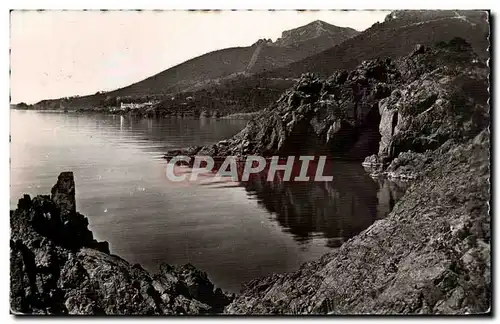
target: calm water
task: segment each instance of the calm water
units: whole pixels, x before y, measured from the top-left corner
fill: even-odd
[[[156,271],[158,263],[183,264],[189,262],[207,272],[215,285],[232,292],[237,292],[243,282],[274,272],[284,272],[296,270],[302,262],[316,259],[386,215],[402,191],[393,184],[385,182],[377,183],[366,174],[359,163],[336,162],[331,172],[335,179],[329,183],[272,183],[257,181],[236,186],[222,183],[211,185],[194,184],[180,185],[167,181],[165,174],[165,162],[161,157],[167,150],[194,145],[208,144],[233,135],[245,126],[245,121],[221,119],[136,119],[120,116],[87,115],[24,111],[11,111],[11,209],[15,207],[22,194],[48,194],[62,171],[70,170],[75,173],[77,209],[89,218],[90,227],[97,239],[109,241],[112,252],[133,263],[139,263],[151,271]]]

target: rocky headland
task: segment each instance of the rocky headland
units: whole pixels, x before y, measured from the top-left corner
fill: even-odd
[[[25,197],[20,200],[17,211],[11,211],[11,308],[14,313],[71,314],[199,314],[203,313],[258,314],[465,314],[489,312],[491,304],[491,234],[489,208],[490,195],[489,68],[463,39],[457,38],[431,47],[418,45],[410,54],[398,60],[384,59],[366,61],[352,71],[340,71],[325,80],[307,73],[272,106],[253,118],[243,130],[232,138],[204,147],[194,147],[167,153],[166,158],[179,154],[221,156],[324,154],[336,158],[358,159],[373,176],[409,180],[408,188],[389,214],[317,261],[304,264],[295,272],[254,279],[246,284],[239,295],[230,297],[213,287],[205,274],[191,266],[178,267],[162,266],[156,275],[109,253],[108,244],[94,240],[85,217],[76,212],[72,173],[62,173],[50,196]]]
[[[307,73],[271,107],[249,122],[246,128],[232,138],[212,145],[166,153],[166,158],[175,155],[245,156],[253,154],[268,156],[275,155],[324,154],[337,158],[365,159],[363,164],[373,176],[410,181],[409,188],[386,219],[380,220],[333,252],[324,256],[318,261],[305,264],[298,271],[288,274],[276,274],[247,283],[240,294],[224,311],[230,314],[464,314],[489,312],[491,301],[490,217],[489,212],[490,188],[490,155],[488,67],[463,39],[457,38],[430,47],[419,45],[407,56],[397,60],[381,59],[365,61],[353,71],[339,71],[326,80]]]
[[[466,144],[444,146],[429,156],[429,161],[420,171],[421,179],[412,184],[387,217],[377,221],[366,230],[346,242],[338,249],[324,256],[318,261],[305,264],[298,271],[288,274],[276,274],[248,282],[241,293],[225,310],[229,314],[468,314],[486,313],[491,309],[491,235],[489,209],[490,190],[489,147],[489,133],[486,129]]]
[[[488,93],[489,68],[475,53],[470,45],[461,38],[455,38],[448,42],[442,42],[433,47],[417,45],[412,53],[398,60],[380,59],[365,61],[352,71],[339,71],[327,79],[322,79],[312,74],[304,74],[298,82],[278,99],[276,103],[253,118],[244,129],[232,138],[205,147],[191,147],[182,151],[167,152],[166,157],[179,154],[221,156],[243,156],[253,154],[266,156],[308,153],[315,154],[327,154],[337,158],[364,159],[374,151],[376,156],[370,156],[365,160],[366,165],[388,164],[401,153],[409,151],[420,153],[437,148],[449,139],[456,139],[462,142],[475,136],[489,124]]]
[[[110,253],[107,242],[97,242],[88,228],[88,219],[76,211],[75,196],[75,185],[72,172],[62,172],[50,195],[40,195],[33,198],[27,195],[20,199],[16,210],[11,212],[10,267],[11,271],[10,288],[11,312],[18,315],[27,314],[109,315],[145,315],[200,314],[220,313],[232,298],[213,286],[205,273],[198,270],[189,264],[182,266],[161,265],[157,273],[152,274],[145,270],[138,264],[133,265],[117,256]]]

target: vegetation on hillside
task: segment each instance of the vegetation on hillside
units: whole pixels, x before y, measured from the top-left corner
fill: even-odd
[[[108,92],[98,92],[92,95],[47,100],[43,100],[34,105],[32,109],[68,109],[96,110],[107,107],[113,107],[122,102],[142,102],[153,100],[169,99],[177,94],[184,92],[190,92],[207,88],[215,88],[227,80],[230,88],[233,80],[274,69],[294,62],[338,44],[359,32],[352,29],[334,26],[323,22],[314,22],[289,32],[285,31],[281,40],[286,42],[273,43],[269,40],[260,40],[250,46],[229,48],[211,52],[189,60],[129,86]],[[254,81],[248,82],[244,81],[238,86],[242,88],[255,85]],[[244,107],[248,105],[248,101],[243,97],[239,106]],[[223,85],[220,91],[224,92],[228,86]],[[222,99],[221,104],[228,104],[227,100]],[[228,96],[222,95],[223,99]]]

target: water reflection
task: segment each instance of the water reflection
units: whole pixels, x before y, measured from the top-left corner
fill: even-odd
[[[382,179],[375,180],[368,175],[359,164],[342,161],[335,161],[331,167],[329,174],[333,176],[333,182],[268,182],[263,174],[259,177],[254,177],[248,182],[240,182],[240,185],[245,187],[250,199],[254,199],[271,214],[271,219],[275,220],[284,230],[292,235],[297,242],[306,243],[318,235],[327,239],[327,247],[338,247],[345,241],[357,234],[371,225],[375,220],[383,218],[387,215],[404,192],[405,188],[404,183],[397,183]]]
[[[375,220],[385,217],[404,192],[404,185],[381,179],[373,180],[358,162],[335,161],[329,162],[325,174],[333,176],[332,182],[287,182],[279,181],[267,182],[265,171],[247,182],[225,183],[223,187],[236,185],[246,190],[248,198],[257,202],[283,230],[291,235],[295,241],[305,244],[317,237],[326,238],[328,247],[337,247],[345,241],[370,226]],[[210,118],[190,119],[179,118],[155,119],[148,119],[114,115],[110,116],[72,115],[67,114],[59,117],[85,130],[91,129],[93,137],[100,136],[117,146],[127,146],[131,145],[160,157],[162,153],[173,148],[181,148],[193,145],[205,145],[234,134],[244,126],[245,122],[240,120],[219,120]],[[62,144],[62,138],[58,137],[58,145]]]
[[[139,263],[152,272],[156,271],[158,263],[180,264],[191,263],[207,272],[216,285],[231,292],[238,292],[243,282],[272,273],[283,273],[297,270],[302,263],[316,260],[348,237],[370,225],[375,219],[383,217],[397,199],[392,186],[373,181],[357,163],[336,162],[331,168],[334,179],[331,183],[313,183],[267,182],[259,178],[249,183],[223,182],[207,184],[191,183],[187,186],[167,181],[165,174],[166,161],[161,158],[167,150],[196,145],[206,145],[234,135],[246,124],[243,120],[166,118],[149,120],[124,116],[86,115],[23,111],[11,111],[11,179],[10,184],[11,208],[15,208],[18,198],[25,193],[32,195],[49,193],[60,172],[70,170],[74,172],[77,185],[76,194],[78,210],[89,218],[90,227],[97,239],[109,241],[113,253],[119,255],[132,263]]]
[[[284,181],[284,171],[277,171],[272,181],[268,181],[268,161],[265,168],[261,172],[251,174],[248,181],[241,181],[245,162],[240,160],[235,166],[237,170],[233,176],[217,177],[217,170],[222,175],[224,167],[223,161],[215,161],[215,167],[210,171],[201,173],[197,179],[199,185],[215,188],[226,188],[234,186],[243,187],[246,191],[249,199],[257,201],[258,205],[269,213],[271,220],[277,222],[284,232],[288,233],[298,242],[304,245],[308,244],[313,238],[321,238],[326,239],[326,246],[333,248],[338,247],[345,241],[361,232],[378,219],[385,218],[403,194],[407,186],[404,182],[396,182],[381,178],[373,179],[358,162],[341,161],[328,158],[322,175],[332,177],[331,181],[314,181],[317,163],[310,162],[308,171],[310,181],[294,181],[301,167],[301,162],[294,162],[291,171],[290,181]],[[187,176],[184,181],[194,181],[189,175],[195,171],[186,165],[174,171],[174,174]]]

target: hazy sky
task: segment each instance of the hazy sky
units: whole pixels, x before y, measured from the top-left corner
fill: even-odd
[[[93,11],[47,11],[43,12],[29,11],[13,11],[11,15],[11,97],[13,103],[24,102],[33,103],[42,99],[89,94],[104,90],[108,91],[136,82],[189,59],[217,49],[238,46],[249,46],[260,38],[278,38],[283,30],[291,29],[319,19],[334,25],[351,27],[360,31],[383,19],[390,12],[384,11],[308,11],[304,12],[288,11],[224,11],[220,12],[182,11],[111,11],[107,12]]]

